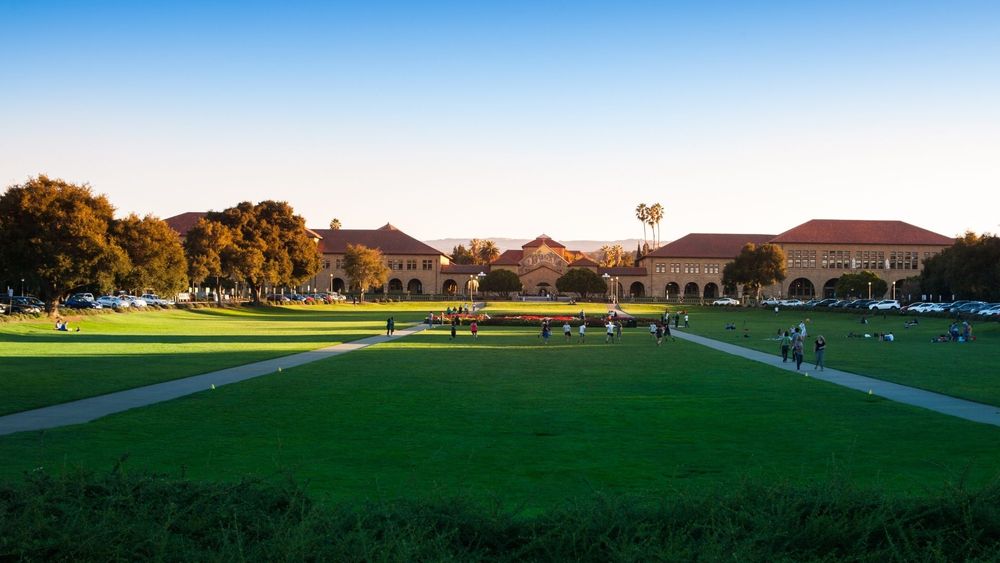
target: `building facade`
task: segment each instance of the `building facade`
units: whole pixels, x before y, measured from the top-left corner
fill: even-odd
[[[603,277],[609,284],[609,297],[650,297],[659,299],[699,301],[723,296],[722,271],[747,243],[779,245],[787,257],[787,280],[763,289],[770,296],[807,298],[832,296],[836,282],[842,274],[870,271],[888,283],[893,294],[895,284],[920,272],[926,259],[951,246],[955,240],[900,221],[812,220],[777,235],[698,233],[688,234],[641,257],[634,267],[604,268],[580,251],[571,250],[543,233],[519,249],[505,251],[489,265],[455,265],[447,255],[387,224],[377,229],[315,229],[310,231],[323,257],[323,268],[301,290],[347,291],[350,284],[342,265],[348,243],[380,249],[391,272],[387,284],[373,293],[467,295],[476,290],[480,276],[498,268],[518,274],[526,295],[547,296],[557,294],[556,280],[572,268],[586,268]],[[185,213],[165,220],[183,237],[204,213]]]

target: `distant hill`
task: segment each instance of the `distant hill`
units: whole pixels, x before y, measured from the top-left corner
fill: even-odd
[[[640,239],[625,239],[612,241],[576,240],[556,240],[571,250],[577,250],[583,252],[594,252],[600,249],[604,244],[621,244],[626,251],[635,251]],[[446,254],[450,253],[454,247],[460,244],[468,246],[470,238],[445,238],[447,239],[425,240],[424,243]],[[534,239],[488,238],[494,242],[501,251],[510,250],[519,250],[526,243]]]

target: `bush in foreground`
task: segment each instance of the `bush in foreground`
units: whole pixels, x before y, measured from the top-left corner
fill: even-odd
[[[76,473],[56,477],[40,472],[0,487],[0,560],[75,561],[138,560],[170,561],[209,560],[379,560],[624,561],[669,560],[832,560],[887,561],[995,560],[1000,550],[1000,487],[992,486],[976,491],[953,489],[931,497],[903,499],[837,485],[807,487],[746,485],[722,494],[625,497],[601,495],[574,501],[539,515],[519,514],[498,506],[452,499],[430,502],[322,503],[311,499],[301,486],[248,480],[235,483],[203,483],[146,475]]]

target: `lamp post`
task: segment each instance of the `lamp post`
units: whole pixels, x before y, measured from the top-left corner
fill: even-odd
[[[871,299],[871,286],[872,284],[869,280],[868,285],[868,299]]]
[[[334,277],[333,273],[331,273],[329,275],[330,281],[329,290],[331,294],[333,291],[333,277]]]
[[[896,299],[895,294],[895,287],[896,281],[893,281],[892,284],[892,299],[894,300]]]
[[[601,276],[604,280],[610,291],[610,284],[611,276],[607,273],[606,273]],[[609,295],[609,301],[610,299],[610,293]]]
[[[23,278],[21,278],[21,295],[23,298],[24,294],[24,283],[25,279]]]
[[[613,292],[613,303],[616,304],[618,303],[618,278],[619,280],[618,276],[614,277]]]

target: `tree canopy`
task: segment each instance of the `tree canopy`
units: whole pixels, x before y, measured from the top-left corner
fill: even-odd
[[[183,248],[175,231],[163,221],[151,215],[141,218],[131,213],[127,218],[113,222],[111,231],[114,240],[125,252],[128,257],[128,264],[118,277],[117,287],[128,289],[137,295],[150,288],[155,293],[170,295],[177,293],[187,286],[187,263]]]
[[[743,285],[747,293],[752,293],[759,299],[761,288],[784,280],[786,276],[786,259],[783,251],[778,245],[766,244],[758,246],[752,243],[747,243],[741,250],[740,254],[723,268],[722,285],[728,287],[736,285]]]
[[[481,291],[497,293],[505,297],[509,296],[513,292],[520,292],[523,288],[521,281],[517,274],[511,271],[502,269],[498,269],[490,272],[481,280],[479,287]]]
[[[574,292],[580,295],[581,299],[585,299],[591,294],[602,294],[607,292],[607,283],[595,272],[585,268],[572,268],[556,280],[556,287],[561,292]]]
[[[835,292],[838,297],[843,298],[855,297],[856,298],[876,298],[881,299],[886,293],[888,289],[888,283],[884,280],[878,277],[875,273],[868,271],[864,271],[857,273],[844,273],[838,280],[835,287]],[[871,283],[870,296],[869,293],[869,283]]]
[[[217,221],[212,221],[202,218],[187,233],[184,244],[185,251],[188,261],[188,274],[191,284],[200,285],[209,278],[214,278],[216,291],[216,295],[221,299],[221,279],[233,277],[230,272],[224,269],[223,253],[226,253],[225,265],[232,266],[234,261],[230,259],[230,255],[236,250],[233,244],[233,233],[228,227]]]
[[[451,261],[456,264],[472,264],[475,262],[475,258],[470,250],[460,243],[454,247],[451,256]]]
[[[599,259],[598,261],[601,266],[608,267],[633,266],[633,258],[631,254],[627,253],[619,243],[613,245],[603,245],[599,250]]]
[[[128,269],[128,258],[125,252],[108,233],[113,220],[114,209],[105,196],[93,194],[89,186],[74,184],[40,175],[22,184],[9,187],[0,198],[0,277],[9,280],[24,279],[28,286],[38,288],[39,297],[55,305],[56,300],[77,289],[96,286],[111,290],[117,276]]]
[[[314,275],[322,268],[322,261],[317,245],[307,232],[303,217],[295,215],[289,203],[269,200],[255,204],[244,202],[220,212],[209,212],[203,219],[219,223],[228,228],[231,238],[228,245],[219,249],[222,270],[235,281],[244,281],[257,302],[265,285],[298,285]]]
[[[494,241],[485,239],[471,239],[469,251],[472,257],[472,263],[483,265],[487,265],[491,263],[500,255],[500,251]]]
[[[1000,237],[992,234],[978,235],[970,231],[965,233],[953,246],[925,260],[920,280],[921,292],[950,299],[953,294],[958,299],[975,299],[994,301],[1000,300]]]
[[[369,288],[383,285],[387,282],[390,271],[385,263],[382,252],[376,248],[370,248],[363,245],[347,244],[344,261],[344,269],[351,283],[351,287],[359,291],[361,300],[364,301],[364,294]]]

